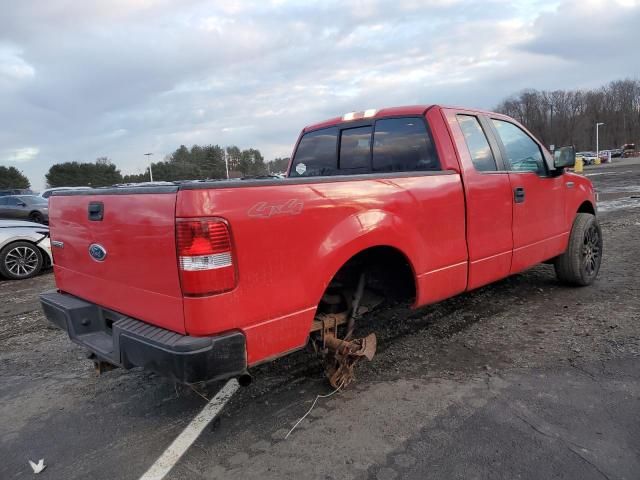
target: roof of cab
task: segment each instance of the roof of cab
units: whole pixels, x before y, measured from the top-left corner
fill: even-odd
[[[371,119],[376,119],[395,116],[416,115],[423,115],[432,105],[414,105],[410,106],[404,106],[385,108],[376,111],[375,115],[367,118]],[[351,120],[343,120],[342,116],[336,117],[314,124],[306,126],[303,131],[305,132],[351,122]]]
[[[402,106],[379,109],[374,115],[359,120],[378,119],[387,117],[402,116],[420,116],[425,114],[430,108],[451,109],[472,114],[482,114],[505,118],[509,118],[506,115],[482,109],[447,105],[428,104],[426,105],[418,105]],[[358,120],[344,120],[342,115],[315,124],[309,125],[304,128],[302,133],[343,124],[347,124]]]

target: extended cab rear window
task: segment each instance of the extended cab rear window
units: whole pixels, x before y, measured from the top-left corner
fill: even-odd
[[[378,172],[434,171],[440,170],[440,163],[430,135],[427,131],[424,121],[420,118],[394,118],[378,120],[375,124],[375,128],[373,152],[373,171]]]
[[[497,165],[489,144],[488,140],[479,122],[477,117],[469,115],[464,115],[460,114],[456,116],[460,127],[463,134],[475,169],[481,172],[488,171],[497,171]]]
[[[352,126],[345,124],[335,127],[313,131],[304,135],[300,141],[294,158],[289,176],[295,177],[302,176],[341,175],[375,173],[425,171],[437,171],[442,169],[430,134],[423,119],[419,117],[403,117],[399,118],[378,119],[373,125],[362,125]]]

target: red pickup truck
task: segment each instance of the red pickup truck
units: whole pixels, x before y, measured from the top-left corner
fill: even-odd
[[[51,240],[57,289],[40,295],[47,318],[67,331],[72,340],[92,351],[97,361],[127,368],[141,366],[186,383],[244,375],[249,368],[305,347],[311,341],[328,358],[327,369],[334,385],[348,382],[355,360],[373,355],[376,337],[352,338],[354,326],[367,302],[367,292],[377,292],[377,298],[394,296],[421,307],[482,286],[543,262],[554,262],[559,280],[576,285],[588,285],[596,278],[602,257],[602,234],[596,219],[595,194],[589,179],[565,171],[576,160],[572,146],[549,153],[539,141],[513,119],[497,113],[433,105],[391,108],[349,114],[304,128],[299,137],[286,178],[181,182],[173,184],[57,192],[50,199]]]

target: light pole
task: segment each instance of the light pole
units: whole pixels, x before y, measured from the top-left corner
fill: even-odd
[[[599,127],[605,125],[605,123],[601,122],[597,122],[596,125],[596,158],[599,159]]]
[[[153,179],[152,170],[150,156],[151,156],[154,154],[151,152],[143,154],[148,158],[150,177],[150,181],[153,182]]]

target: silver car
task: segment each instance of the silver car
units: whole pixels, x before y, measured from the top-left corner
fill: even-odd
[[[36,223],[14,220],[0,220],[0,275],[10,279],[23,279],[33,277],[43,269],[53,265],[53,261],[49,236],[49,230],[47,226]]]
[[[38,223],[48,223],[49,216],[47,199],[41,197],[36,195],[12,195],[0,197],[0,219],[10,219],[27,220]]]

